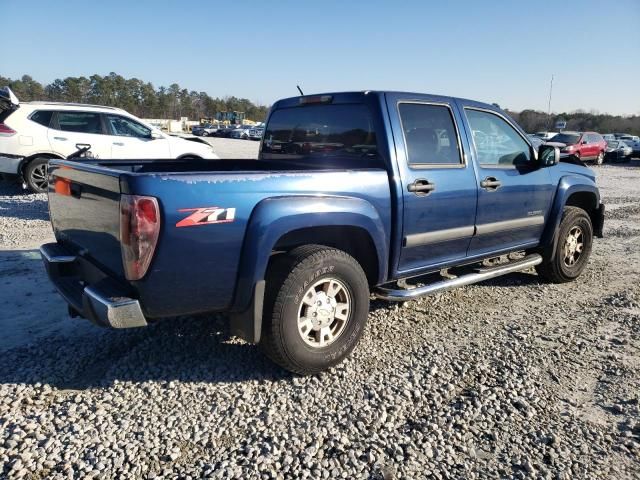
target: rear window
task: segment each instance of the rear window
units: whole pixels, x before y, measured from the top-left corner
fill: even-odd
[[[378,155],[375,130],[370,110],[363,104],[341,104],[337,105],[313,105],[275,110],[269,120],[264,136],[262,151],[262,159],[291,159],[339,157],[367,157],[372,158]]]
[[[45,127],[49,127],[53,113],[53,111],[48,111],[40,110],[42,111],[37,111],[31,115],[30,119],[35,122]]]
[[[578,134],[569,134],[562,133],[555,135],[553,138],[553,142],[557,142],[562,143],[569,145],[572,145],[577,143],[580,139],[580,135]]]

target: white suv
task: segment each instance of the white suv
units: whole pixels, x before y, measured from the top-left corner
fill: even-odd
[[[43,102],[20,102],[9,88],[0,89],[0,175],[19,175],[28,187],[35,192],[45,192],[47,187],[46,165],[49,159],[66,157],[78,150],[78,144],[91,145],[89,156],[104,159],[218,159],[211,146],[199,139],[195,141],[168,135],[121,109],[101,106],[67,103]]]

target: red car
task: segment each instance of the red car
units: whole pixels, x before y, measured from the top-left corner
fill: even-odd
[[[600,134],[595,132],[563,132],[554,136],[550,141],[552,143],[558,143],[562,144],[560,152],[560,157],[567,157],[572,156],[583,161],[594,161],[598,166],[603,163],[607,146],[606,142]]]

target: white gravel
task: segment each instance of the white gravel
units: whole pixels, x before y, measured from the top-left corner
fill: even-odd
[[[589,269],[577,282],[563,285],[542,285],[534,273],[521,273],[402,305],[374,301],[363,341],[346,363],[317,377],[295,377],[273,366],[253,347],[229,336],[224,318],[218,316],[169,320],[143,330],[107,331],[65,316],[66,307],[49,285],[32,246],[50,237],[44,198],[0,185],[0,325],[3,338],[0,343],[0,478],[365,478],[541,478],[638,479],[640,470],[640,167],[606,166],[597,169],[608,213],[604,239],[596,241]],[[231,142],[248,147],[252,142],[212,138],[222,151]]]

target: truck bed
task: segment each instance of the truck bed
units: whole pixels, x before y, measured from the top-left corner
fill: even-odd
[[[320,162],[249,160],[184,161],[168,160],[91,160],[79,162],[56,160],[50,162],[50,202],[51,218],[58,243],[72,254],[80,256],[128,289],[134,287],[133,295],[141,300],[146,318],[233,309],[237,284],[242,284],[239,273],[241,261],[262,245],[244,245],[248,226],[262,205],[279,201],[290,209],[294,198],[306,198],[300,213],[329,211],[336,197],[366,204],[381,220],[386,239],[391,235],[391,204],[388,174],[383,168],[371,168],[372,163],[367,157],[353,161],[337,158],[335,164],[325,158]],[[120,194],[152,196],[157,198],[160,209],[161,227],[158,243],[148,272],[141,280],[130,282],[125,279],[121,255],[120,210]],[[201,209],[224,210],[225,221],[193,224],[190,219]],[[352,221],[346,208],[344,213],[327,213],[331,223],[349,225]],[[275,217],[259,221],[279,222],[280,218]],[[251,232],[260,231],[262,224],[258,223]]]

